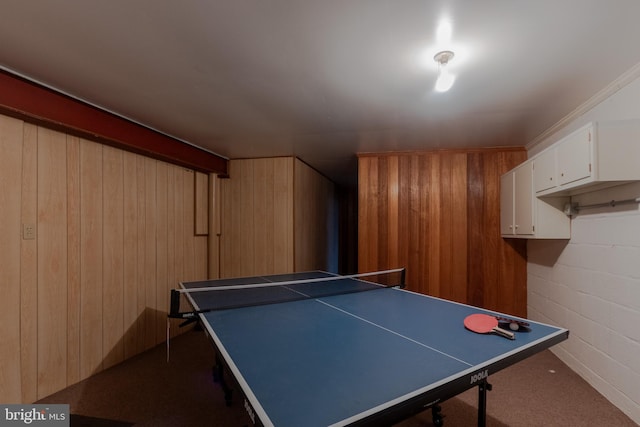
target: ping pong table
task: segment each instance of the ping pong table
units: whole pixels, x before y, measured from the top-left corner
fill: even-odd
[[[176,294],[172,290],[172,305],[169,317],[198,319],[215,347],[217,360],[216,379],[222,382],[227,398],[231,399],[231,388],[224,381],[223,369],[234,379],[235,387],[252,422],[262,426],[296,426],[390,425],[424,410],[431,409],[434,425],[443,425],[440,403],[466,390],[477,386],[479,391],[478,426],[484,426],[486,417],[486,393],[491,387],[487,380],[490,375],[568,338],[568,330],[528,320],[530,327],[512,340],[493,334],[477,334],[464,328],[463,319],[473,313],[502,314],[409,291],[397,286],[381,286],[359,277],[338,277],[322,270],[302,273],[181,283],[181,288],[194,310],[190,313],[180,313],[174,305]]]

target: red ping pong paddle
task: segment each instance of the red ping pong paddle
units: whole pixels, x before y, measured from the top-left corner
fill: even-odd
[[[479,313],[478,313],[467,316],[464,320],[464,326],[471,331],[482,334],[494,333],[509,339],[514,340],[516,335],[514,333],[501,328],[498,325],[498,319],[495,317],[490,315]]]

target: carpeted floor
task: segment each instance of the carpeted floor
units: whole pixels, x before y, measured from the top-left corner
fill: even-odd
[[[240,426],[251,425],[240,402],[236,400],[231,407],[226,407],[221,387],[213,382],[211,371],[214,355],[212,348],[202,332],[191,331],[171,340],[171,361],[166,361],[166,347],[162,345],[46,398],[36,403],[68,403],[72,414],[71,427],[178,426]],[[489,377],[494,389],[488,393],[487,427],[516,426],[602,426],[633,427],[637,425],[564,365],[548,350]],[[477,425],[477,389],[472,389],[442,404],[445,427],[464,427]],[[397,427],[432,427],[430,410],[397,424]]]

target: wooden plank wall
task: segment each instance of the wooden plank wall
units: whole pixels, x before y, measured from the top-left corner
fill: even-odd
[[[292,272],[294,268],[293,205],[293,174],[294,160],[291,156],[278,158],[246,159],[230,160],[229,165],[229,179],[222,179],[220,183],[221,201],[220,277],[233,277]]]
[[[20,348],[21,325],[20,321],[21,277],[21,246],[17,236],[21,235],[21,224],[22,146],[14,147],[14,141],[22,141],[22,124],[15,120],[0,120],[0,237],[0,259],[2,263],[0,270],[0,291],[4,307],[0,312],[0,336],[2,340],[0,347],[0,361],[3,367],[0,371],[0,401],[13,402],[20,402],[21,397],[19,385],[21,381],[21,371],[15,367],[20,366],[21,353]],[[30,251],[32,260],[34,249],[33,240],[23,250]],[[32,307],[37,305],[32,300]],[[34,286],[29,282],[29,288]]]
[[[330,243],[330,216],[335,197],[333,183],[295,157],[278,157],[276,158],[244,159],[230,160],[229,165],[229,179],[220,179],[221,204],[220,267],[221,277],[232,277],[283,273],[315,269],[326,269],[328,261],[327,248]]]
[[[220,188],[221,184],[221,178],[216,174],[213,173],[209,175],[209,181],[207,186],[208,192],[208,199],[209,203],[208,208],[209,213],[208,224],[208,275],[209,279],[215,279],[220,278],[220,247],[221,225],[221,192]]]
[[[118,363],[165,340],[169,289],[182,280],[199,280],[207,277],[207,235],[195,235],[196,197],[193,171],[0,115],[0,260],[0,292],[4,307],[0,312],[0,403],[32,402]],[[23,239],[23,224],[35,226],[35,239]],[[206,202],[197,204],[201,210],[209,209]],[[199,218],[207,218],[208,213],[199,211]],[[208,185],[206,177],[200,184]],[[198,233],[207,232],[201,226]]]
[[[294,229],[295,249],[295,271],[328,270],[331,255],[329,251],[333,246],[337,237],[334,233],[337,224],[334,187],[333,183],[306,164],[297,158],[295,162],[294,193],[294,216],[295,225]],[[337,253],[335,262],[337,265]]]
[[[358,212],[358,268],[360,272],[406,267],[408,288],[414,291],[497,310],[522,316],[526,315],[526,241],[501,238],[499,227],[499,179],[501,175],[526,159],[526,151],[522,149],[485,149],[464,151],[459,150],[412,153],[371,154],[359,156]]]

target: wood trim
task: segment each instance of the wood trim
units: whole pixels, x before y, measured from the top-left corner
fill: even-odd
[[[467,154],[471,153],[510,152],[520,152],[526,149],[522,146],[497,146],[495,147],[463,148],[438,148],[422,150],[413,150],[390,152],[366,152],[356,153],[357,158],[370,157],[374,157],[379,158],[401,156],[423,155],[428,154],[449,154],[462,153]]]
[[[207,173],[227,174],[227,160],[209,152],[153,130],[106,111],[14,75],[0,69],[0,112],[26,121],[119,148]]]

